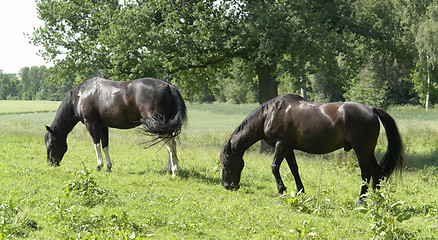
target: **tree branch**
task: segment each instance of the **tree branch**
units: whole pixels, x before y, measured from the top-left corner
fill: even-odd
[[[234,52],[227,54],[226,54],[217,58],[209,60],[204,63],[198,64],[190,64],[180,67],[177,68],[169,72],[172,74],[181,71],[197,68],[205,68],[214,64],[216,64],[224,61],[227,59],[229,59],[237,57],[241,55],[244,51],[245,50],[241,50],[239,51]]]

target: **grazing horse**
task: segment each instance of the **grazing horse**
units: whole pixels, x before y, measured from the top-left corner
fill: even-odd
[[[46,126],[47,132],[45,136],[45,142],[47,150],[47,160],[50,164],[58,167],[67,149],[67,136],[79,121],[83,123],[92,137],[97,157],[97,171],[104,166],[101,150],[102,146],[107,163],[107,171],[111,171],[112,163],[109,156],[108,145],[108,128],[130,129],[142,125],[147,133],[154,135],[165,143],[169,154],[168,170],[174,177],[178,169],[178,162],[175,138],[181,131],[182,127],[186,120],[186,106],[179,92],[176,87],[162,80],[147,78],[123,82],[112,81],[96,77],[87,80],[70,90],[65,96],[58,109],[54,120],[51,126]]]
[[[353,102],[319,103],[307,101],[298,95],[285,94],[262,104],[247,117],[234,131],[220,153],[220,160],[222,168],[222,184],[225,189],[232,190],[238,190],[242,170],[244,166],[243,156],[245,151],[252,145],[262,139],[275,148],[274,158],[271,167],[278,187],[278,195],[282,195],[286,189],[279,172],[280,165],[285,157],[293,176],[299,191],[305,191],[299,175],[294,149],[313,154],[324,154],[343,148],[347,151],[354,149],[360,166],[362,180],[368,183],[373,178],[372,188],[375,189],[381,179],[389,177],[396,169],[402,169],[403,161],[403,145],[394,119],[382,109]],[[386,130],[388,141],[388,149],[380,164],[375,159],[374,151],[380,130],[379,118]],[[359,203],[361,203],[367,191],[367,185],[364,184],[361,189]]]

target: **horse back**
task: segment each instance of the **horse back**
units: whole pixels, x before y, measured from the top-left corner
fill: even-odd
[[[371,107],[356,103],[344,103],[340,102],[328,103],[309,102],[299,98],[289,98],[279,98],[275,104],[271,104],[269,110],[266,111],[264,130],[267,139],[272,143],[279,141],[286,142],[294,148],[310,153],[326,153],[331,152],[340,148],[351,149],[353,144],[357,144],[353,140],[359,135],[369,134],[368,132],[372,127],[372,134],[374,139],[376,124],[378,129],[379,123]]]
[[[139,79],[125,82],[113,81],[100,78],[91,78],[79,85],[75,89],[75,107],[77,115],[84,121],[91,122],[97,122],[102,125],[109,127],[125,129],[135,127],[140,125],[140,119],[145,117],[148,113],[152,114],[157,113],[163,115],[170,114],[165,110],[159,108],[156,103],[168,103],[172,100],[170,94],[165,94],[167,83],[163,81],[155,79]]]

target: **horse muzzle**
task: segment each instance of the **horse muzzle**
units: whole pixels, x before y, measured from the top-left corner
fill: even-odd
[[[56,167],[60,166],[60,162],[55,160],[56,159],[51,158],[53,159],[47,159],[48,162],[50,166]]]
[[[223,183],[223,187],[227,190],[233,191],[237,191],[240,187],[240,185],[238,184],[233,183],[229,184],[227,183]]]

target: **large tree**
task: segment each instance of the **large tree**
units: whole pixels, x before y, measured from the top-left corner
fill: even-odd
[[[140,0],[125,1],[121,3],[117,0],[37,0],[39,17],[45,22],[45,26],[36,29],[32,36],[33,43],[44,47],[42,54],[47,59],[53,61],[63,75],[75,75],[82,79],[96,74],[120,80],[148,76],[175,79],[183,88],[202,91],[216,84],[215,79],[210,76],[216,69],[227,67],[234,58],[242,59],[255,70],[259,83],[259,101],[263,102],[277,95],[277,68],[280,63],[286,65],[285,69],[297,75],[305,75],[304,66],[310,61],[326,63],[321,56],[322,51],[336,56],[337,47],[332,40],[345,24],[345,1],[294,1],[266,0],[262,1],[244,0],[225,1],[167,0],[144,1]]]

